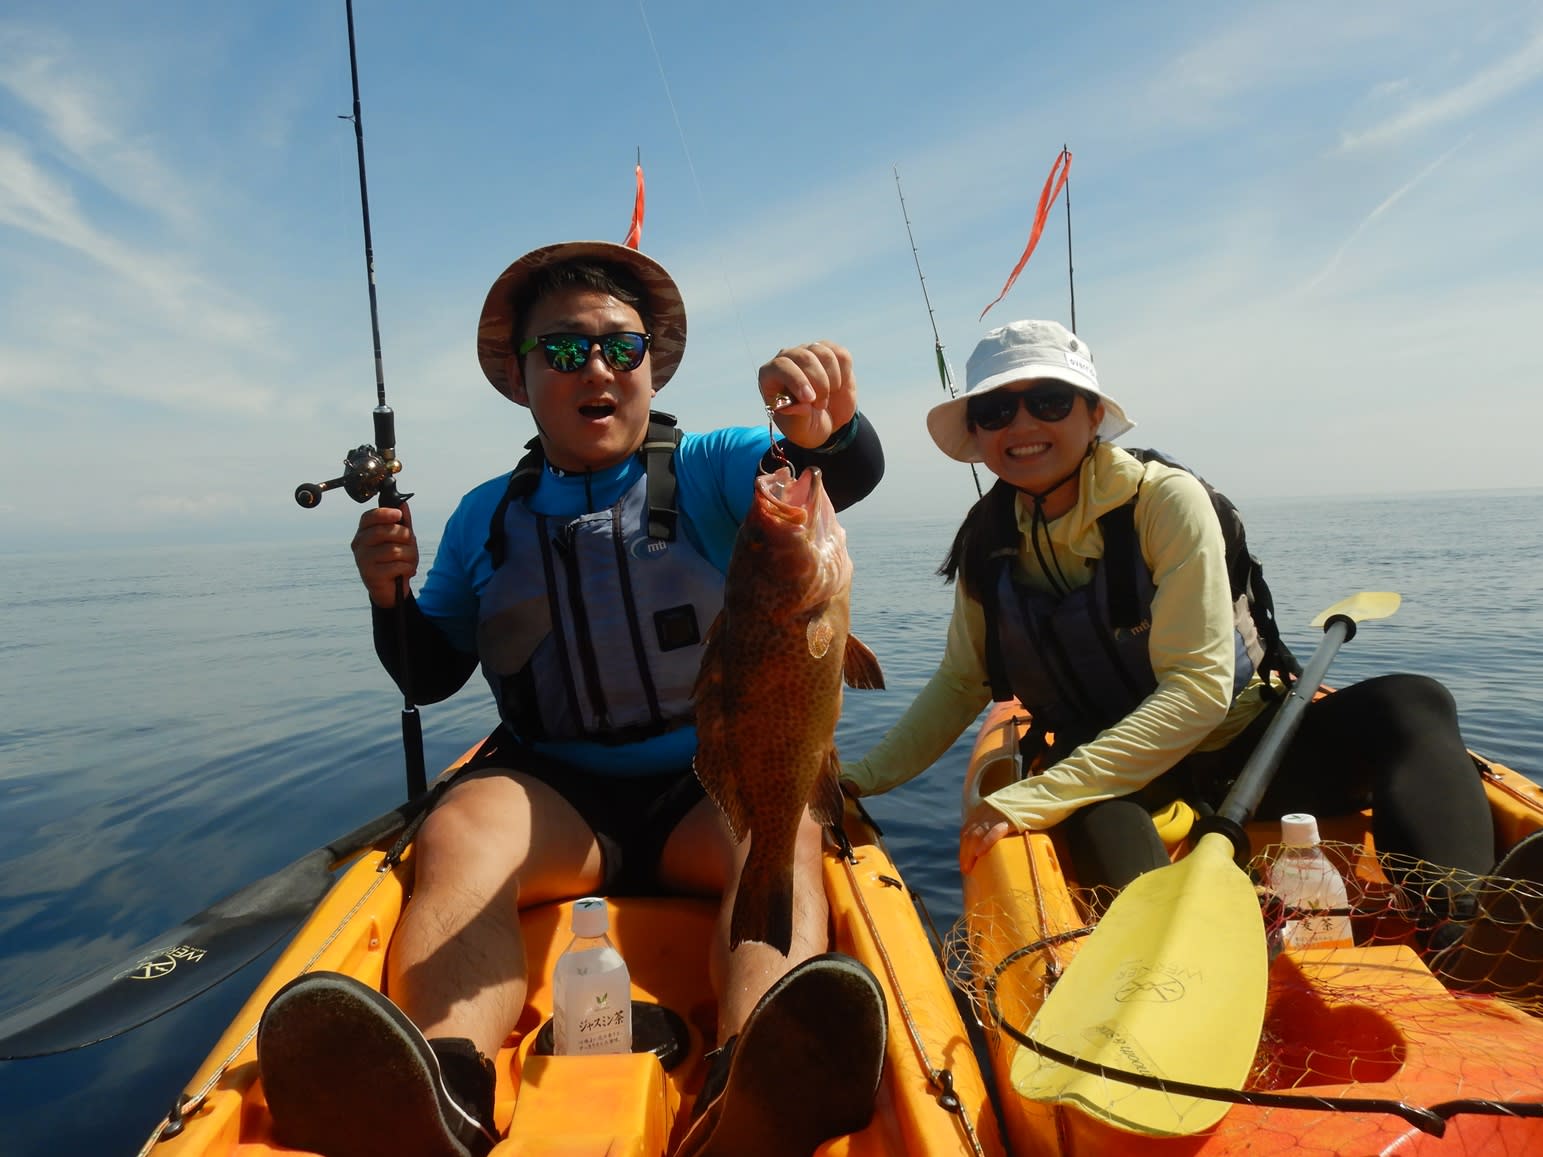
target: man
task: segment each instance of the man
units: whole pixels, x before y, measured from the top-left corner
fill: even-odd
[[[457,691],[480,663],[504,722],[430,815],[416,840],[414,893],[390,948],[384,997],[343,977],[311,973],[279,992],[265,1014],[259,1039],[260,1066],[279,1140],[337,1157],[396,1150],[468,1157],[493,1144],[494,1058],[524,1007],[527,981],[518,907],[589,893],[678,892],[722,896],[724,910],[710,971],[719,997],[719,1044],[686,1149],[701,1150],[724,1107],[739,1032],[787,988],[815,989],[882,1018],[882,994],[861,964],[825,953],[828,915],[820,877],[821,831],[806,813],[797,849],[793,943],[788,956],[754,940],[729,951],[726,927],[745,853],[695,779],[691,694],[707,629],[721,605],[724,572],[757,475],[781,452],[798,468],[817,463],[838,509],[865,496],[882,477],[882,449],[859,412],[850,354],[822,341],[781,350],[758,371],[759,396],[783,438],[775,451],[764,427],[682,434],[650,405],[683,357],[687,320],[678,287],[660,265],[633,249],[602,242],[572,242],[538,248],[510,265],[490,289],[479,324],[478,359],[493,386],[532,414],[539,436],[515,471],[473,489],[450,518],[424,589],[405,606],[411,695],[431,704]],[[367,510],[351,547],[373,607],[377,653],[400,683],[397,590],[417,573],[418,546],[407,507]],[[867,1121],[882,1059],[882,1028],[865,1072],[811,1075],[814,1081],[851,1080],[862,1090],[851,1114],[814,1125],[823,1140]]]

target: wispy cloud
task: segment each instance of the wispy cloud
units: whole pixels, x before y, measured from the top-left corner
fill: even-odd
[[[1160,136],[1219,127],[1249,118],[1259,97],[1296,87],[1313,78],[1336,73],[1348,62],[1364,58],[1370,45],[1386,40],[1388,14],[1377,5],[1304,2],[1223,6],[1188,35],[1179,30],[1172,55],[1164,55],[1157,44],[1148,75],[1142,82],[1141,102],[1129,115],[1148,125],[1161,126]]]
[[[1499,101],[1537,81],[1543,74],[1543,31],[1537,31],[1515,52],[1485,68],[1465,81],[1434,96],[1411,101],[1407,107],[1365,130],[1344,134],[1339,147],[1343,153],[1390,144],[1432,128],[1468,119]]]
[[[1362,233],[1408,194],[1424,182],[1472,139],[1470,135],[1449,149],[1388,196],[1355,226],[1321,270],[1303,286],[1302,293],[1312,293],[1332,275],[1345,255]]]
[[[160,252],[120,241],[114,234],[94,225],[83,211],[71,185],[45,170],[20,140],[0,134],[0,226],[7,226],[72,250],[136,288],[172,328],[192,328],[214,339],[242,343],[254,341],[257,330],[249,310],[233,302],[221,303],[222,294],[175,253]]]
[[[226,376],[232,351],[257,352],[271,324],[265,314],[202,270],[204,258],[182,239],[198,230],[201,213],[185,190],[192,186],[142,142],[149,136],[135,120],[132,82],[83,66],[67,37],[0,24],[0,97],[13,97],[15,132],[0,131],[0,231],[13,231],[35,243],[14,252],[35,254],[25,298],[14,302],[0,329],[0,393],[45,404],[55,395],[94,389],[176,408],[242,408],[259,403],[263,390],[213,395],[202,385],[211,368]],[[111,347],[114,355],[104,364],[98,348]],[[92,348],[83,348],[81,334],[93,334]]]
[[[181,192],[181,185],[150,150],[135,143],[135,135],[122,124],[123,94],[112,91],[100,73],[74,62],[70,45],[61,37],[0,25],[0,86],[38,117],[43,135],[65,164],[87,175],[114,196],[169,221],[187,221],[194,215]]]

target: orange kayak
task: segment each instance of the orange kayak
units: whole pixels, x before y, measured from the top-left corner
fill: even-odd
[[[494,1157],[610,1154],[614,1157],[664,1157],[682,1137],[706,1071],[702,1054],[712,1046],[717,1011],[706,967],[718,904],[703,899],[639,897],[611,899],[611,936],[628,964],[635,1000],[654,1002],[679,1015],[687,1037],[683,1055],[666,1066],[654,1053],[581,1057],[541,1055],[537,1041],[551,1014],[553,965],[569,938],[572,902],[538,905],[520,913],[531,977],[526,1011],[497,1058],[496,1123],[503,1136]],[[832,915],[833,948],[865,962],[886,990],[890,1025],[885,1066],[874,1119],[863,1132],[829,1142],[819,1152],[854,1157],[897,1155],[1003,1157],[1005,1150],[983,1077],[954,997],[907,886],[872,828],[850,804],[845,826],[855,854],[851,862],[828,850],[824,878]],[[159,1157],[250,1157],[289,1150],[276,1146],[256,1069],[254,1041],[258,1020],[271,995],[289,979],[308,970],[339,971],[379,988],[390,939],[412,887],[411,849],[395,867],[385,865],[384,844],[350,865],[277,961],[186,1088],[184,1119],[160,1126],[142,1151]]]
[[[1271,962],[1264,1026],[1248,1081],[1217,1124],[1189,1135],[1156,1135],[1128,1130],[1063,1099],[1036,1099],[1023,1093],[1044,1088],[1035,1076],[1049,1061],[1010,1029],[1026,1036],[1050,988],[1069,966],[1109,900],[1080,889],[1056,836],[1040,832],[1000,840],[964,879],[964,914],[954,938],[983,1012],[1003,1125],[1013,1152],[1021,1157],[1162,1154],[1428,1154],[1509,1155],[1543,1153],[1543,1024],[1535,996],[1448,989],[1412,946],[1414,930],[1373,846],[1368,813],[1319,819],[1323,837],[1349,884],[1356,946],[1282,950]],[[1020,705],[1008,703],[994,706],[979,734],[965,785],[967,803],[1019,776],[1018,744],[1030,720]],[[1494,817],[1498,847],[1507,848],[1543,825],[1543,789],[1512,769],[1475,758]],[[1280,828],[1273,823],[1248,825],[1257,868]],[[1188,850],[1182,832],[1163,833],[1176,860]],[[1103,1081],[1111,1102],[1131,1086]],[[1204,976],[1191,978],[1203,997]],[[1543,907],[1529,900],[1533,921]]]

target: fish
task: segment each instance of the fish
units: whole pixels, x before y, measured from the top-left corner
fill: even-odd
[[[796,476],[785,466],[757,476],[751,507],[738,532],[727,568],[722,610],[707,633],[694,695],[698,744],[693,766],[705,791],[723,813],[736,841],[751,840],[731,916],[730,947],[754,939],[788,954],[791,948],[794,851],[798,827],[806,806],[817,821],[839,830],[844,803],[838,781],[840,766],[834,738],[845,684],[858,688],[883,688],[883,675],[874,652],[849,633],[852,566],[845,538],[817,467],[807,468]]]

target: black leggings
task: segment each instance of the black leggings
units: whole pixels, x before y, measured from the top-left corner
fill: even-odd
[[[1482,784],[1460,735],[1454,699],[1442,684],[1421,675],[1394,674],[1354,684],[1309,704],[1255,816],[1268,821],[1295,811],[1327,816],[1373,807],[1373,836],[1379,849],[1482,875],[1494,864],[1494,830]],[[1083,807],[1061,824],[1081,883],[1122,886],[1144,872],[1170,862],[1148,810],[1181,796],[1217,808],[1277,709],[1271,707],[1222,751],[1192,754],[1140,793]]]

